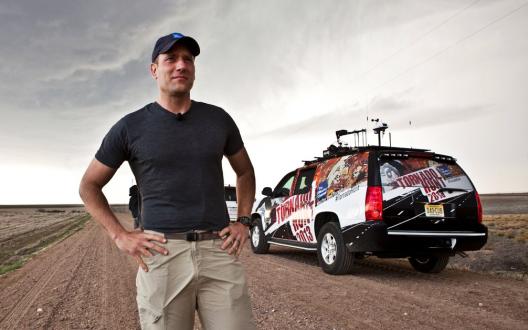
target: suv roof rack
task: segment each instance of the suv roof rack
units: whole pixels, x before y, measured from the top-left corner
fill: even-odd
[[[404,153],[413,152],[430,152],[430,149],[420,149],[409,147],[376,146],[372,145],[354,147],[340,146],[336,146],[332,143],[327,149],[323,151],[323,157],[316,157],[312,160],[303,160],[305,166],[309,165],[325,160],[341,156],[347,155],[351,155],[359,152],[368,151],[380,151],[389,153],[406,152]],[[443,160],[449,160],[453,157],[432,153],[433,158],[437,158]]]
[[[424,153],[436,160],[447,161],[456,161],[456,158],[450,156],[439,154],[432,152],[428,149],[418,149],[410,147],[404,147],[382,146],[380,136],[388,128],[388,124],[383,123],[374,130],[378,137],[378,141],[379,145],[368,145],[366,137],[366,129],[364,129],[349,131],[342,129],[335,132],[337,139],[337,147],[335,144],[331,144],[327,149],[323,150],[323,157],[316,157],[312,160],[303,160],[304,165],[308,166],[315,163],[340,156],[349,155],[364,151],[379,151],[384,152],[383,156],[388,157],[397,157],[405,155],[407,157],[409,152],[416,153]],[[348,146],[339,139],[346,135],[354,135],[354,142],[355,146]],[[371,121],[379,122],[379,119],[374,119]],[[361,143],[364,145],[359,145]]]

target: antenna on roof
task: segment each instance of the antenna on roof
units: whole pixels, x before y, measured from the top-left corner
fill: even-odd
[[[362,129],[360,130],[349,131],[345,130],[339,130],[334,133],[336,133],[337,141],[339,145],[339,147],[343,147],[343,143],[340,139],[342,136],[354,134],[354,147],[363,146],[365,146],[366,136],[366,129]],[[360,134],[361,136],[361,144],[360,141]]]
[[[378,136],[378,145],[381,146],[381,135],[384,134],[385,130],[388,129],[388,125],[387,124],[382,122],[380,124],[380,119],[378,118],[374,119],[371,119],[372,122],[378,123],[376,127],[373,129],[375,134],[379,135]]]

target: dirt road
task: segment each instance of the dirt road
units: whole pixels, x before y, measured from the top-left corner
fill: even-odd
[[[313,254],[273,247],[270,255],[253,255],[248,247],[240,258],[246,266],[257,326],[261,329],[330,329],[373,328],[528,329],[528,282],[450,269],[438,275],[417,274],[402,260],[369,259],[358,263],[354,274],[343,276],[328,276],[321,271]],[[84,229],[40,254],[20,269],[0,278],[0,329],[138,329],[138,322],[135,301],[135,279],[136,265],[132,259],[120,253],[98,226],[90,220]],[[121,214],[121,221],[131,224],[128,215]]]

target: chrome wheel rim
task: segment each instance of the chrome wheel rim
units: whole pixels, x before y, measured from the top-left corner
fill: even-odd
[[[420,264],[427,264],[430,260],[430,258],[426,257],[417,257],[419,258],[415,258],[415,261]]]
[[[328,233],[324,235],[321,246],[321,254],[325,263],[329,265],[335,262],[335,261],[337,254],[337,244],[335,238],[331,233]]]
[[[253,228],[252,233],[252,242],[254,247],[257,247],[259,243],[259,238],[260,233],[259,228],[256,224]]]

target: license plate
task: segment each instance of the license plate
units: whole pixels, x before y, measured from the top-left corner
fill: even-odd
[[[425,215],[428,217],[444,217],[444,210],[443,205],[437,205],[429,204],[425,204]]]

